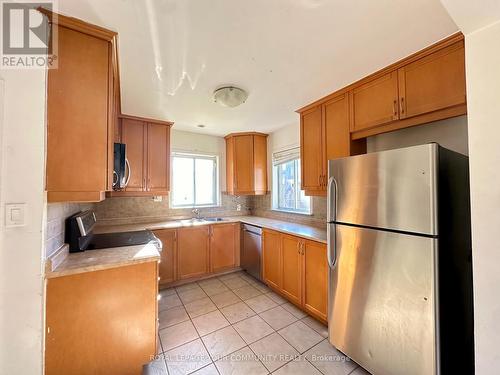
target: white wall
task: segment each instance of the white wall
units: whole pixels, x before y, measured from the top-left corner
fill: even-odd
[[[467,116],[462,116],[422,125],[369,137],[367,141],[367,152],[380,151],[423,144],[433,142],[437,142],[442,146],[449,149],[463,154],[468,156],[468,143],[467,120]]]
[[[4,84],[4,113],[0,120],[0,130],[2,134],[0,138],[0,227],[0,374],[42,374],[43,283],[42,270],[43,228],[45,205],[44,183],[45,85],[45,72],[29,70],[0,71],[0,79]],[[9,229],[4,228],[4,204],[27,202],[27,226]]]
[[[226,187],[226,176],[225,167],[226,163],[225,148],[225,139],[222,137],[208,135],[176,130],[173,128],[171,134],[171,147],[172,151],[197,152],[201,153],[214,154],[219,156],[219,174],[221,191],[225,191]]]

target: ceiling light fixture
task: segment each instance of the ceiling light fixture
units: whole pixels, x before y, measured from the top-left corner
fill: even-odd
[[[214,102],[218,103],[225,107],[235,107],[240,105],[245,102],[248,97],[248,93],[242,89],[237,87],[231,86],[227,86],[216,89],[214,92],[213,95]]]

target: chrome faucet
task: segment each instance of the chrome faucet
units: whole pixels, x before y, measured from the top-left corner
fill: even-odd
[[[200,219],[200,210],[198,209],[193,209],[192,212],[195,216],[196,214],[196,218],[199,219]]]

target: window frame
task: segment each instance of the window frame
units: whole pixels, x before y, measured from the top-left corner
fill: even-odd
[[[220,207],[221,198],[220,181],[220,174],[219,170],[220,166],[220,159],[219,155],[215,154],[186,151],[178,150],[176,151],[172,151],[171,156],[171,166],[172,164],[171,173],[172,189],[169,195],[169,205],[171,209],[203,208]],[[174,157],[192,159],[194,164],[193,169],[193,194],[194,202],[196,202],[196,159],[211,160],[214,162],[213,185],[213,203],[207,204],[195,204],[175,205],[173,201],[174,191],[174,161]]]
[[[311,197],[307,196],[309,203],[309,209],[307,210],[293,209],[281,207],[279,205],[279,167],[283,164],[292,162],[297,163],[295,169],[295,181],[299,189],[296,190],[295,195],[295,205],[296,207],[302,190],[300,184],[301,177],[299,172],[300,164],[300,157],[297,157],[282,163],[276,164],[273,163],[272,168],[273,183],[272,186],[272,205],[271,209],[274,211],[288,213],[311,216],[313,215],[312,205],[312,201]]]

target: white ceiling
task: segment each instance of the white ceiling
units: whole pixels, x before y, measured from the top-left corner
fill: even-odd
[[[118,31],[120,55],[122,111],[127,114],[173,120],[177,129],[220,135],[236,131],[258,131],[269,132],[298,121],[296,109],[449,35],[458,29],[438,0],[169,0],[59,0],[59,12]],[[246,103],[236,108],[223,108],[212,101],[212,90],[223,84],[234,84],[248,91],[249,97]],[[204,129],[197,128],[198,123],[206,125]]]

